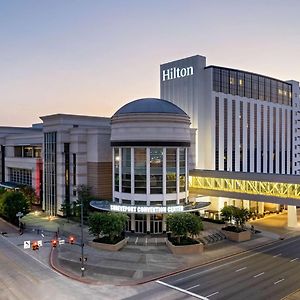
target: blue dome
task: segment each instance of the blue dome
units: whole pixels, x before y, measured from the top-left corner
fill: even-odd
[[[174,104],[166,100],[155,98],[144,98],[136,100],[135,100],[125,105],[118,110],[114,115],[115,116],[119,116],[121,115],[135,113],[133,114],[143,113],[152,114],[150,113],[169,114],[174,114],[178,115],[187,116],[187,114],[180,108]]]

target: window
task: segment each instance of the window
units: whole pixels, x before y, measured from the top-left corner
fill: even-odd
[[[9,168],[9,178],[10,182],[30,186],[32,186],[32,171],[28,169]]]
[[[135,193],[140,194],[146,194],[146,148],[135,148],[134,151],[134,165],[135,183],[134,188],[135,186]]]
[[[186,149],[184,148],[180,148],[179,151],[179,184],[180,192],[184,192],[186,190],[185,185],[186,187]]]
[[[119,148],[114,148],[114,189],[115,191],[119,191],[120,173],[120,157]],[[76,174],[77,173],[73,172],[73,177],[75,174],[74,180],[76,180]],[[74,166],[74,153],[73,156],[73,166],[77,167],[76,166],[76,163]],[[76,155],[75,157],[75,164],[76,162]]]
[[[122,148],[122,156],[121,160],[122,166],[122,192],[127,193],[131,193],[131,149],[129,148]]]
[[[177,154],[177,149],[175,148],[167,148],[166,151],[166,192],[169,193],[176,193],[176,185],[177,179],[176,172],[176,168],[177,158],[176,160]]]
[[[215,169],[218,170],[219,170],[219,99],[217,96],[215,99]]]
[[[153,194],[162,194],[163,192],[162,188],[163,182],[162,178],[163,176],[163,148],[150,148],[150,193]]]

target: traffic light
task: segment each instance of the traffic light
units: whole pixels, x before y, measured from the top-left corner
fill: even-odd
[[[32,250],[39,250],[39,246],[37,242],[36,241],[32,243]]]
[[[56,241],[55,239],[51,241],[52,245],[53,248],[57,247],[57,239]]]
[[[76,239],[72,236],[69,237],[69,242],[70,244],[74,244],[75,240]]]

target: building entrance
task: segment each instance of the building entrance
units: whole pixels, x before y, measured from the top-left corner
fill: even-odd
[[[155,234],[159,234],[163,232],[162,229],[162,220],[155,220],[151,221],[151,233]]]
[[[135,232],[138,233],[146,233],[146,221],[144,220],[135,220]]]

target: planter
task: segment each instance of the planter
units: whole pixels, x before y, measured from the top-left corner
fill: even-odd
[[[115,244],[100,243],[91,241],[88,242],[88,245],[94,248],[103,250],[112,251],[118,251],[124,247],[127,243],[128,242],[128,238],[126,238]]]
[[[222,228],[222,233],[225,235],[228,240],[232,241],[241,242],[246,241],[251,239],[251,232],[249,231],[236,232],[230,231],[223,229]]]
[[[203,244],[201,243],[197,244],[189,245],[176,246],[172,244],[169,240],[166,240],[166,244],[170,251],[175,255],[195,254],[199,254],[203,253]]]

